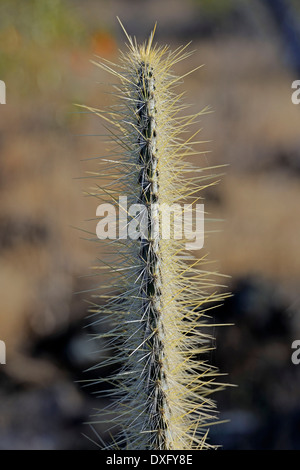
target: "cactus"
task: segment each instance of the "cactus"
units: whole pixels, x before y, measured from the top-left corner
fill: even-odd
[[[100,411],[94,422],[108,422],[119,430],[112,445],[106,447],[132,450],[176,450],[209,449],[208,428],[217,421],[216,403],[210,396],[224,385],[216,381],[218,370],[207,362],[208,356],[213,348],[208,311],[225,296],[217,293],[213,274],[204,269],[208,261],[206,255],[198,259],[186,247],[192,236],[185,231],[183,238],[176,237],[176,209],[172,224],[173,237],[163,237],[161,227],[165,207],[170,205],[192,207],[199,199],[200,190],[215,183],[211,168],[197,168],[186,157],[203,153],[196,150],[195,134],[183,140],[182,135],[206,109],[195,115],[180,115],[186,106],[181,102],[183,94],[176,94],[175,87],[183,78],[174,75],[173,68],[178,62],[188,57],[187,46],[181,47],[172,52],[168,47],[160,47],[153,43],[155,27],[146,43],[139,45],[123,29],[128,39],[128,51],[121,54],[119,66],[106,61],[95,63],[118,79],[119,83],[115,88],[117,105],[103,111],[92,107],[84,107],[109,123],[110,134],[117,145],[117,157],[106,158],[99,163],[106,167],[94,176],[109,179],[105,187],[95,186],[89,193],[100,199],[107,198],[118,207],[120,215],[128,216],[128,209],[118,202],[118,195],[127,196],[128,203],[142,205],[146,232],[130,239],[123,236],[109,242],[115,253],[115,262],[94,269],[107,269],[109,282],[94,297],[90,310],[94,323],[108,322],[111,329],[102,335],[112,352],[104,362],[95,366],[120,365],[113,377],[98,379],[114,385],[108,393],[113,399],[112,406]],[[136,222],[137,217],[131,214],[128,223]]]

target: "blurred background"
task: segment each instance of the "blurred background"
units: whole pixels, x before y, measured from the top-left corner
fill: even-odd
[[[291,343],[300,337],[300,212],[300,107],[291,103],[292,82],[300,79],[300,6],[297,0],[118,0],[26,0],[0,0],[0,79],[6,82],[6,104],[0,107],[0,337],[7,345],[7,365],[0,365],[0,449],[92,449],[96,446],[81,434],[94,435],[84,423],[95,410],[106,402],[97,396],[97,386],[83,386],[82,380],[96,379],[108,370],[83,372],[101,360],[101,344],[98,353],[90,340],[91,329],[86,320],[88,289],[103,281],[87,277],[101,247],[85,240],[91,236],[73,227],[94,232],[96,223],[86,221],[95,217],[97,201],[83,195],[89,184],[83,177],[87,170],[97,171],[95,160],[87,160],[102,154],[106,147],[100,136],[104,128],[96,117],[77,112],[74,102],[104,108],[112,98],[106,93],[110,77],[89,62],[96,55],[118,62],[118,49],[124,49],[124,35],[115,16],[120,17],[128,32],[139,40],[146,39],[157,20],[156,41],[175,48],[192,40],[193,56],[177,65],[176,73],[184,73],[202,63],[206,66],[185,78],[186,100],[196,112],[208,105],[214,112],[201,118],[202,138],[208,142],[206,160],[212,165],[228,164],[220,183],[205,192],[205,205],[212,218],[223,222],[211,221],[204,248],[215,262],[213,268],[229,276],[225,281],[233,295],[214,314],[215,322],[232,322],[236,326],[215,328],[216,349],[212,359],[227,376],[224,380],[236,385],[216,395],[221,419],[230,421],[211,429],[211,442],[222,445],[224,449],[300,449],[300,367],[291,362]],[[102,435],[103,427],[95,428]]]

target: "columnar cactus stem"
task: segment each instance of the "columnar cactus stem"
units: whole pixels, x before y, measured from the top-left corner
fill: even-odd
[[[164,323],[161,317],[162,313],[161,294],[162,279],[160,267],[159,224],[158,206],[159,202],[159,187],[157,135],[157,127],[156,118],[157,110],[155,106],[155,78],[153,74],[153,67],[141,60],[138,72],[139,81],[137,87],[137,127],[140,133],[138,140],[139,148],[139,163],[141,167],[139,178],[141,189],[140,201],[147,209],[147,237],[141,241],[140,254],[143,267],[143,276],[141,277],[142,311],[148,312],[143,323],[145,335],[148,339],[144,346],[151,351],[150,365],[144,369],[141,379],[148,401],[149,416],[152,416],[155,431],[153,435],[153,447],[157,449],[168,448],[168,440],[167,436],[169,409],[165,394],[163,390],[167,390],[166,381],[166,364],[164,354]]]
[[[108,359],[107,364],[121,363],[121,367],[112,380],[117,389],[113,388],[111,393],[118,396],[113,405],[117,414],[112,423],[122,426],[115,446],[128,449],[165,450],[211,448],[206,438],[208,426],[215,420],[215,404],[210,397],[211,393],[222,386],[215,381],[216,369],[207,364],[207,354],[212,348],[210,335],[206,333],[208,324],[206,313],[209,303],[221,300],[223,295],[209,291],[216,286],[209,272],[198,268],[206,263],[206,256],[198,260],[185,248],[188,237],[165,239],[162,235],[162,218],[167,204],[194,203],[199,199],[199,192],[214,175],[206,175],[207,168],[196,168],[186,160],[187,156],[198,154],[193,147],[192,137],[185,141],[179,136],[200,114],[180,118],[178,114],[184,107],[180,102],[182,95],[176,95],[173,88],[182,77],[174,77],[171,67],[189,55],[183,47],[171,53],[167,47],[152,46],[154,30],[147,43],[139,47],[127,34],[129,52],[121,56],[120,71],[106,63],[96,64],[120,79],[117,89],[118,105],[107,112],[92,108],[87,108],[103,118],[116,128],[118,132],[112,131],[120,150],[120,158],[108,160],[114,169],[111,182],[104,188],[95,187],[92,192],[97,198],[108,194],[115,203],[117,192],[128,197],[129,203],[143,205],[144,230],[136,239],[117,240],[120,262],[109,268],[109,274],[117,278],[110,283],[118,288],[119,295],[113,296],[103,305],[94,304],[91,312],[109,319],[114,328],[103,337],[111,337],[111,348],[118,348],[118,355]],[[171,225],[176,232],[176,222]]]

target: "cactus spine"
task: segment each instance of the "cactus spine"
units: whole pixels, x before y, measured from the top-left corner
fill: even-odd
[[[185,46],[171,52],[168,47],[153,45],[154,30],[147,43],[140,46],[124,30],[128,40],[128,53],[121,53],[121,62],[119,66],[107,62],[96,63],[119,79],[116,93],[118,104],[105,111],[89,107],[85,107],[113,125],[112,135],[118,146],[119,157],[108,159],[112,169],[111,175],[107,171],[108,160],[99,163],[105,166],[106,178],[111,178],[105,188],[94,187],[90,193],[99,198],[108,197],[116,203],[116,194],[126,195],[130,204],[141,204],[145,207],[146,233],[136,239],[116,239],[112,245],[118,259],[108,269],[110,284],[119,294],[109,296],[105,285],[104,292],[94,295],[101,301],[95,301],[90,312],[96,318],[95,323],[108,320],[112,330],[104,335],[110,347],[117,350],[104,364],[122,364],[114,377],[107,379],[115,385],[109,393],[116,397],[112,405],[117,417],[111,418],[111,407],[107,410],[112,424],[122,428],[113,446],[130,450],[206,449],[211,447],[206,439],[208,427],[216,419],[216,406],[210,395],[222,385],[216,382],[217,370],[207,363],[207,354],[212,348],[206,313],[210,303],[222,300],[222,295],[214,293],[215,283],[208,271],[201,269],[207,262],[206,257],[197,260],[185,246],[188,237],[165,239],[161,236],[162,220],[165,205],[197,202],[199,191],[208,185],[214,174],[207,175],[207,168],[196,168],[185,158],[198,153],[194,147],[193,136],[184,141],[181,135],[201,114],[179,117],[184,107],[181,103],[182,96],[175,93],[174,88],[181,78],[173,75],[173,66],[179,61],[189,56]],[[103,409],[98,420],[105,419]]]

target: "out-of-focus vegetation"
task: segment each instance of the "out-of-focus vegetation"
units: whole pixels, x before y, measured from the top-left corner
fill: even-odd
[[[15,93],[24,97],[34,92],[34,89],[40,86],[46,88],[55,88],[60,85],[61,73],[59,65],[55,63],[55,57],[58,53],[58,49],[66,46],[74,47],[85,42],[86,38],[86,33],[83,23],[70,7],[69,3],[58,0],[27,0],[23,2],[16,0],[2,0],[0,4],[0,75],[9,85],[9,89],[14,89]]]
[[[247,0],[221,0],[223,1],[217,0],[193,0],[197,5],[201,7],[202,10],[206,13],[214,16],[216,20],[225,14],[231,13],[234,9],[242,7],[246,5]],[[288,6],[290,6],[300,11],[300,4],[298,0],[285,0],[284,3]],[[258,0],[263,4],[265,0]],[[254,2],[251,2],[253,6]]]
[[[16,0],[2,0],[0,6],[0,26],[4,33],[12,27],[20,37],[21,41],[28,41],[27,45],[38,44],[45,47],[52,45],[56,41],[62,41],[82,43],[84,28],[83,24],[74,13],[68,1],[54,0],[27,0],[23,2]]]
[[[241,2],[246,1],[244,0],[224,0],[220,1],[218,0],[194,0],[195,3],[207,14],[216,19],[219,17],[229,13],[237,6],[241,4]]]
[[[115,40],[108,28],[101,21],[95,26],[88,27],[80,15],[80,9],[77,4],[67,0],[27,0],[23,2],[16,0],[2,0],[0,4],[0,76],[7,84],[10,102],[14,101],[13,97],[31,100],[33,95],[39,96],[40,93],[54,93],[61,97],[60,89],[66,92],[70,101],[77,100],[80,93],[75,81],[70,80],[69,72],[78,73],[86,71],[89,61],[95,53],[105,56],[115,53],[116,47]],[[64,82],[68,79],[68,87]]]

